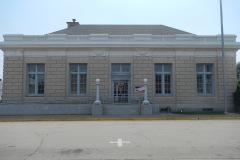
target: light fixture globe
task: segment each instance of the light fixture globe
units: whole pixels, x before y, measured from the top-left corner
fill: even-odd
[[[99,83],[100,81],[99,77],[98,79],[97,77],[96,82]]]

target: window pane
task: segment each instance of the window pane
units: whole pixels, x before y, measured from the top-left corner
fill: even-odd
[[[203,85],[201,84],[197,84],[197,93],[199,94],[203,94]]]
[[[211,94],[213,93],[212,89],[213,83],[213,73],[212,75],[213,69],[213,64],[197,64],[197,72],[198,70],[197,79],[197,93],[205,95],[207,94]]]
[[[170,75],[165,75],[165,84],[168,83],[166,84],[170,84]]]
[[[71,70],[70,77],[70,90],[71,94],[75,94],[78,95],[84,93],[86,93],[86,89],[87,77],[86,71],[87,73],[87,64],[70,64],[70,72]]]
[[[203,75],[202,74],[198,74],[197,77],[197,93],[202,94],[203,94]]]
[[[71,94],[77,94],[77,84],[71,84]]]
[[[198,83],[202,84],[203,82],[203,75],[202,74],[198,74],[197,77],[197,83]]]
[[[156,83],[161,83],[161,75],[159,74],[160,75],[156,75]]]
[[[205,67],[205,71],[208,72],[212,72],[212,64],[206,64]]]
[[[79,71],[82,72],[87,72],[87,65],[85,64],[80,64],[79,67]]]
[[[80,87],[80,92],[81,94],[85,94],[86,92],[86,84],[81,84]]]
[[[156,93],[163,94],[171,94],[171,76],[172,68],[172,64],[155,64],[155,72],[157,73],[156,76]],[[163,77],[163,82],[162,80]]]
[[[78,72],[78,64],[70,64],[70,72]]]
[[[39,74],[38,77],[38,94],[44,94],[44,75],[43,74]]]
[[[164,64],[164,72],[171,72],[171,64]]]
[[[156,94],[161,94],[162,93],[161,89],[162,90],[161,84],[156,84]]]
[[[165,94],[171,94],[171,85],[169,84],[165,84]]]
[[[162,72],[162,64],[155,64],[155,72]]]
[[[120,72],[120,65],[116,64],[113,64],[112,67],[112,72]]]
[[[28,64],[28,72],[36,72],[36,64]]]
[[[80,84],[84,83],[85,85],[86,81],[86,74],[81,74],[80,77]]]
[[[77,84],[77,74],[71,74],[71,84]]]
[[[44,64],[37,64],[37,72],[44,72],[45,68],[44,69]]]
[[[80,95],[82,93],[86,93],[86,74],[81,74],[80,77],[80,83],[79,81],[80,85]]]
[[[156,75],[156,84],[155,82],[156,86],[156,94],[161,94],[162,92],[162,86],[161,79],[161,75]]]
[[[130,72],[130,65],[128,64],[112,64],[112,73],[113,73],[117,74],[115,73],[125,74],[129,74]]]
[[[207,74],[206,77],[206,92],[207,94],[211,94],[212,92],[212,75],[211,74]]]
[[[197,72],[203,72],[203,64],[197,64]]]
[[[70,75],[71,81],[70,79],[71,85],[70,83],[71,89],[71,94],[77,94],[77,74],[72,74]]]
[[[212,75],[211,74],[207,74],[206,77],[206,83],[209,84],[210,83],[211,85],[212,81]]]
[[[164,85],[165,89],[165,94],[171,94],[171,76],[169,75],[165,75],[164,77],[165,81],[164,79],[165,83],[165,87]]]
[[[35,94],[35,75],[33,74],[29,74],[28,77],[28,84],[29,82],[28,89],[29,89],[28,92],[30,94]]]
[[[123,64],[122,67],[122,72],[130,72],[130,65],[126,64]]]
[[[206,84],[206,93],[208,94],[212,94],[212,84]]]

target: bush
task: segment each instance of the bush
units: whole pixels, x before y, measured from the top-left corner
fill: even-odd
[[[240,79],[238,79],[238,81],[237,88],[235,92],[233,92],[233,98],[235,109],[237,112],[240,112]]]

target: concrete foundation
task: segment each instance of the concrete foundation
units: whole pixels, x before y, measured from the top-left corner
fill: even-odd
[[[116,105],[112,104],[114,105],[104,105],[103,110],[103,114],[106,115],[126,116],[139,115],[140,115],[140,106],[138,105]]]
[[[141,115],[152,115],[153,113],[153,108],[151,104],[149,104],[143,105],[145,104],[141,105]]]
[[[157,105],[159,104],[144,105],[128,104],[130,105],[120,104],[122,105],[114,104],[93,105],[89,104],[0,104],[0,115],[49,115],[54,114],[58,115],[62,114],[69,115],[67,114],[90,115],[96,115],[127,116],[140,115],[144,115],[161,114],[160,110],[169,107],[171,110],[171,112],[178,112],[182,110],[183,112],[196,111],[212,110],[213,111],[223,111],[224,107],[222,104],[215,105],[209,104],[202,105],[198,104],[193,105],[185,104],[178,104],[180,105],[172,104],[163,104]],[[228,105],[228,110],[230,113],[234,109],[232,105]]]
[[[101,105],[97,105],[93,104],[92,107],[92,115],[95,116],[103,115],[103,106]]]
[[[9,104],[7,105],[0,105],[0,115],[41,115],[60,114],[72,114],[87,115],[91,115],[91,109],[90,105],[69,104]]]

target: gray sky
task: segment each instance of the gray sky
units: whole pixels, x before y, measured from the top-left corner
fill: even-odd
[[[220,21],[219,0],[1,0],[0,3],[1,8],[0,13],[0,41],[3,41],[2,35],[7,34],[15,34],[40,35],[63,29],[67,27],[66,22],[71,21],[74,17],[81,24],[161,24],[182,30],[199,35],[215,35],[221,33],[220,26]],[[240,42],[240,0],[222,0],[223,4],[224,34],[234,34],[238,36],[236,41]],[[2,77],[3,54],[0,50],[0,77]],[[237,62],[240,62],[240,51],[238,51]]]

